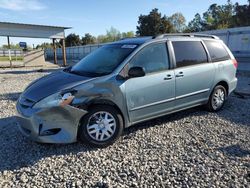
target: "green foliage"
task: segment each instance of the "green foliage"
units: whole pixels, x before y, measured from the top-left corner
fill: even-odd
[[[119,40],[121,38],[121,34],[119,30],[118,30],[113,27],[111,27],[109,31],[108,29],[106,32],[106,38],[108,42],[111,42]]]
[[[248,0],[248,4],[244,5],[239,5],[238,3],[232,4],[231,0],[228,0],[226,4],[224,5],[213,4],[209,6],[208,10],[202,14],[197,13],[191,21],[190,21],[186,27],[186,20],[184,16],[179,12],[175,13],[169,17],[160,13],[156,8],[151,10],[151,12],[147,15],[139,15],[138,22],[136,34],[140,36],[154,36],[160,34],[166,33],[181,32],[198,32],[208,30],[218,29],[222,29],[231,27],[250,26],[250,0]],[[106,30],[106,34],[95,37],[88,33],[86,33],[80,40],[80,36],[73,33],[69,34],[65,39],[65,43],[67,47],[99,43],[104,43],[116,41],[125,38],[134,37],[135,35],[134,31],[125,32],[121,32],[113,27],[108,30]],[[37,48],[51,48],[53,44],[49,43],[44,43],[40,45],[37,45]],[[18,44],[10,47],[13,48],[19,48]],[[61,40],[59,45],[57,42],[57,47],[59,47],[63,44]],[[3,47],[7,48],[5,44]]]
[[[229,2],[225,5],[220,5],[214,4],[210,5],[209,9],[203,14],[204,24],[205,30],[220,29],[229,28],[232,24],[231,25],[233,13],[234,11],[234,7],[230,1],[227,1]]]
[[[19,45],[20,44],[10,44],[10,49],[21,49]],[[8,45],[6,44],[7,45],[2,45],[2,47],[0,48],[4,49],[8,49]]]
[[[248,1],[248,5],[239,5],[237,2],[235,5],[235,16],[234,14],[233,19],[232,21],[235,27],[244,26],[250,26],[250,0]]]
[[[81,40],[79,36],[80,35],[77,35],[73,33],[69,34],[65,39],[65,43],[66,47],[76,46],[80,46],[81,44]]]
[[[203,26],[204,24],[202,19],[199,13],[197,13],[194,18],[194,19],[190,21],[185,31],[186,32],[199,32],[204,30]]]
[[[106,35],[99,35],[97,38],[97,42],[100,43],[104,43],[113,42],[121,39],[124,38],[134,37],[134,33],[133,31],[125,32],[122,33],[118,30],[113,27],[112,27],[108,30],[106,30]]]
[[[250,24],[250,1],[248,1],[248,5],[240,5],[237,3],[233,5],[231,1],[229,0],[228,0],[226,5],[220,5],[214,4],[210,5],[207,11],[203,13],[203,17],[201,17],[199,13],[196,14],[194,19],[190,21],[186,30],[186,32],[195,32],[207,30],[223,29],[244,26],[249,26]]]
[[[128,31],[130,32],[123,32],[121,35],[122,38],[130,38],[135,36],[134,32],[132,31]]]
[[[83,38],[82,36],[81,43],[82,45],[93,44],[97,41],[96,40],[95,37],[91,35],[88,33],[87,32]]]
[[[158,11],[158,9],[154,9],[147,15],[140,15],[139,17],[137,29],[136,34],[142,36],[152,36],[160,34],[174,32],[174,30],[173,26],[169,20],[165,15],[163,17]]]
[[[108,30],[106,30],[106,34],[104,35],[100,35],[96,37],[92,36],[91,34],[87,33],[80,39],[79,35],[77,35],[73,33],[68,35],[65,39],[65,43],[66,47],[71,46],[85,45],[99,43],[106,43],[116,41],[121,39],[122,38],[134,37],[134,33],[133,31],[125,32],[121,32],[113,27],[112,27]],[[60,41],[61,46],[62,45],[62,41]],[[47,45],[46,47],[43,48],[47,48]],[[47,44],[50,45],[52,44]]]
[[[168,18],[171,23],[173,26],[174,32],[179,33],[183,32],[186,28],[186,20],[182,13],[177,12],[179,13],[174,13],[173,15]]]
[[[36,49],[45,49],[52,48],[52,45],[54,44],[50,43],[43,43],[41,44],[36,46]]]

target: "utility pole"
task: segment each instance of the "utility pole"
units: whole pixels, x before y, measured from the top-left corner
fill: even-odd
[[[10,68],[12,68],[12,61],[11,56],[10,43],[9,36],[7,36],[8,45],[9,59],[10,64]]]
[[[56,49],[56,45],[55,40],[57,40],[53,38],[52,40],[53,42],[53,50],[54,60],[54,64],[57,64],[57,56]]]
[[[66,59],[66,55],[65,42],[65,38],[63,38],[62,41],[62,52],[63,62],[63,66],[66,67],[67,65]]]

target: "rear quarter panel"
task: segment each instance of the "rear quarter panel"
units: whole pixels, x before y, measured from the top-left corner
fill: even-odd
[[[237,82],[236,73],[236,69],[233,64],[232,61],[233,60],[225,60],[227,61],[223,61],[214,63],[216,68],[216,72],[215,77],[214,86],[218,84],[221,81],[226,81],[229,87],[229,94],[236,88],[236,84],[235,83]]]
[[[220,40],[219,42],[222,44],[228,53],[231,59],[222,61],[214,62],[213,63],[215,67],[215,74],[213,88],[219,83],[219,82],[224,81],[227,83],[229,88],[228,89],[229,94],[235,89],[237,84],[236,71],[237,70],[232,61],[235,58],[229,49],[224,43],[224,42]],[[213,90],[214,89],[211,89],[211,93]]]

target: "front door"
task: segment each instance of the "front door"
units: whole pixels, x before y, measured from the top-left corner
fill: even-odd
[[[131,122],[137,122],[143,120],[166,113],[174,108],[175,90],[175,82],[174,71],[169,69],[169,60],[166,45],[166,43],[155,43],[144,47],[141,51],[136,54],[129,64],[128,63],[129,68],[137,66],[143,67],[146,73],[145,77],[130,78],[124,83],[125,85],[126,100],[128,109],[129,117]]]

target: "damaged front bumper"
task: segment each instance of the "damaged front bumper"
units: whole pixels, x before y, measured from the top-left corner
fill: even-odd
[[[28,114],[26,109],[22,109],[21,105],[17,103],[17,121],[20,129],[23,134],[29,138],[35,141],[43,143],[72,143],[77,141],[77,134],[80,120],[87,112],[87,111],[67,105],[62,107],[60,106],[42,109],[40,110],[35,110],[29,109]]]

